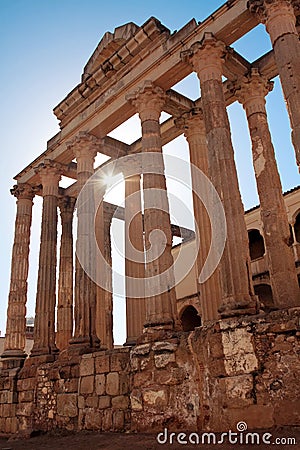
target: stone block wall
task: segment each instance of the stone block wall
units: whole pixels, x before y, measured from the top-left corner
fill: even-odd
[[[100,352],[91,354],[83,355],[80,365],[80,377],[78,391],[78,429],[110,431],[123,431],[130,428],[129,395],[130,379],[129,352],[129,348],[124,348],[107,352]]]
[[[131,428],[135,431],[160,431],[166,426],[172,429],[181,429],[196,430],[199,411],[199,393],[198,374],[189,345],[188,333],[183,333],[177,337],[164,341],[142,344],[133,348],[130,355],[131,369],[133,378],[130,398],[131,402],[132,417]]]
[[[18,426],[18,421],[16,416],[17,410],[17,404],[18,398],[16,390],[17,378],[19,369],[12,367],[1,371],[0,380],[0,430],[4,430],[3,432],[10,434],[16,433]]]
[[[62,353],[55,362],[43,362],[33,358],[27,359],[22,369],[4,363],[0,375],[0,432],[10,434],[20,433],[26,435],[39,430],[47,431],[52,429],[149,432],[161,431],[166,428],[171,431],[224,431],[235,429],[237,421],[245,421],[250,429],[300,425],[299,377],[300,371],[300,309],[293,309],[255,316],[221,320],[199,328],[190,333],[177,333],[167,338],[128,347],[76,356]]]
[[[266,315],[236,319],[227,319],[207,327],[196,329],[191,338],[193,350],[202,369],[199,373],[201,384],[203,388],[200,392],[200,412],[199,423],[200,429],[221,431],[235,428],[236,422],[245,421],[250,429],[300,425],[299,377],[300,373],[300,309],[294,309],[274,312]]]
[[[59,428],[70,430],[86,430],[123,431],[130,428],[129,397],[130,374],[129,369],[129,348],[123,348],[109,351],[103,351],[77,356],[68,356],[64,355],[55,362],[35,364],[31,359],[26,360],[24,367],[18,372],[14,390],[8,384],[13,375],[2,372],[0,396],[3,400],[0,423],[0,431],[4,433],[14,433],[18,430],[22,434],[26,435],[34,431],[47,431]],[[14,394],[14,403],[8,404],[8,394]]]

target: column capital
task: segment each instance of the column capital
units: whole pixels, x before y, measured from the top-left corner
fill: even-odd
[[[296,28],[296,18],[294,9],[299,8],[300,4],[299,0],[248,0],[247,6],[250,12],[256,14],[260,21],[266,25],[267,30],[270,35],[273,45],[278,38],[283,35],[292,33],[298,35]]]
[[[247,7],[251,13],[257,14],[259,19],[263,22],[267,19],[274,14],[278,13],[282,13],[284,9],[288,9],[292,8],[299,9],[300,5],[300,0],[248,0]]]
[[[187,139],[195,134],[200,134],[204,135],[206,133],[203,112],[201,108],[194,108],[188,112],[184,113],[174,121],[177,128],[183,130],[184,134]]]
[[[272,91],[274,84],[273,82],[268,80],[266,77],[262,76],[256,68],[252,68],[250,72],[239,80],[234,83],[232,89],[236,98],[243,106],[248,116],[254,113],[261,112],[265,112],[265,98],[268,93]]]
[[[18,199],[27,199],[32,201],[36,193],[39,189],[38,187],[32,186],[26,183],[20,183],[15,185],[14,185],[12,189],[10,189],[10,193]]]
[[[163,89],[156,85],[150,80],[146,80],[137,90],[133,92],[126,95],[126,100],[132,103],[136,109],[140,116],[142,122],[146,120],[159,120],[160,115],[163,109],[165,103],[165,99],[166,95]]]
[[[58,204],[61,214],[62,220],[70,220],[73,216],[74,209],[76,201],[76,198],[68,196],[62,196],[58,198]]]
[[[46,159],[41,163],[34,169],[36,174],[38,174],[42,184],[43,188],[42,193],[43,197],[47,195],[51,195],[58,196],[58,185],[61,178],[61,174],[62,166],[61,164],[56,162],[49,159]]]
[[[77,173],[86,172],[93,172],[94,160],[96,156],[98,151],[100,151],[103,144],[103,140],[85,131],[81,131],[71,140],[66,143],[68,149],[70,149],[77,160]]]
[[[191,48],[181,53],[181,57],[184,62],[191,64],[194,70],[196,71],[201,82],[208,80],[221,78],[222,74],[222,66],[226,52],[226,45],[221,41],[217,40],[211,32],[205,32],[202,40],[194,43]]]
[[[103,145],[103,140],[95,136],[88,132],[84,131],[80,131],[72,140],[66,143],[68,149],[72,150],[74,157],[78,158],[81,157],[91,157],[95,158],[96,155]]]

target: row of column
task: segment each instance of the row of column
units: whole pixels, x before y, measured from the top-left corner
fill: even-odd
[[[191,161],[210,178],[221,198],[227,221],[227,238],[223,256],[217,270],[207,282],[199,286],[204,321],[230,316],[255,313],[259,307],[252,284],[247,234],[242,203],[240,195],[222,83],[222,66],[227,47],[210,33],[205,33],[201,42],[197,42],[188,50],[182,53],[183,60],[192,66],[201,82],[202,109],[192,111],[175,122],[182,127],[189,144]],[[99,348],[99,323],[107,322],[97,299],[104,296],[77,261],[75,277],[75,306],[73,319],[72,266],[72,220],[74,200],[68,199],[60,202],[63,229],[61,245],[58,310],[58,328],[55,334],[56,252],[58,191],[61,169],[57,163],[46,161],[37,168],[43,188],[43,208],[33,355],[55,355],[57,348],[65,348],[70,344],[72,348],[85,351]],[[141,190],[139,176],[126,180],[125,220],[128,226],[130,244],[145,252],[145,263],[138,265],[130,259],[130,247],[127,242],[126,274],[148,279],[172,267],[173,261],[171,253],[172,237],[162,154],[159,118],[164,107],[165,92],[148,80],[141,88],[127,97],[139,113],[142,127],[142,151],[161,155],[161,173],[143,173]],[[253,160],[261,208],[261,217],[264,229],[271,281],[275,305],[281,308],[299,305],[299,292],[293,256],[289,241],[289,230],[265,107],[265,96],[272,86],[255,69],[232,85],[233,93],[245,108],[252,142]],[[265,21],[271,37],[291,120],[295,151],[299,155],[299,75],[298,67],[300,60],[299,41],[295,26],[295,17],[291,1],[279,0],[273,2],[249,0],[249,8]],[[33,192],[31,186],[17,187],[14,193],[18,197],[15,236],[4,356],[23,356],[29,245]],[[179,328],[174,286],[158,294],[140,299],[127,298],[127,313],[128,344],[135,343],[144,326],[146,334],[156,330],[173,330]],[[78,189],[80,190],[93,173],[96,153],[101,149],[102,141],[87,133],[81,133],[69,145],[77,160]],[[197,259],[198,273],[203,265],[210,246],[210,225],[204,206],[194,195],[194,214],[200,233],[200,251]],[[94,226],[95,209],[92,203],[83,201],[78,211],[78,236],[85,239],[85,225]],[[148,257],[150,246],[161,246],[161,241],[151,242],[152,230],[159,230],[164,236],[164,250],[155,261]],[[99,213],[98,239],[104,244],[104,215]],[[147,193],[157,189],[156,204]],[[111,319],[111,298],[106,298],[108,314]],[[93,250],[86,241],[86,253],[92,258]],[[141,192],[143,192],[144,216],[136,212],[141,211]],[[132,205],[130,198],[134,192],[136,200]],[[129,227],[128,221],[133,215],[134,219]],[[76,328],[72,336],[73,320]]]
[[[75,199],[70,197],[58,198],[58,184],[60,177],[59,171],[60,165],[47,160],[36,170],[40,173],[43,184],[43,205],[37,295],[34,345],[32,354],[57,352],[56,344],[60,350],[66,347],[66,342],[71,338],[73,327],[73,234],[72,227]],[[17,199],[17,207],[14,242],[12,256],[10,289],[7,316],[7,324],[3,357],[24,358],[26,320],[27,282],[29,263],[29,252],[31,229],[33,198],[39,189],[26,184],[18,184],[10,191]],[[55,328],[56,278],[57,204],[60,208],[62,228],[60,255],[59,285],[58,294],[57,330],[55,338]]]
[[[269,33],[272,44],[276,64],[279,74],[284,95],[288,109],[292,132],[292,139],[296,155],[298,167],[300,167],[300,67],[300,52],[299,35],[297,31],[295,9],[299,9],[299,4],[298,0],[248,0],[248,7],[251,13],[255,14],[259,21],[265,24],[267,32]]]

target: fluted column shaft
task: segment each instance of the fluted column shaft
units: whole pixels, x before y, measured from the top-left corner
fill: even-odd
[[[55,316],[56,294],[56,278],[57,246],[57,220],[58,186],[61,177],[60,172],[60,165],[47,159],[44,163],[40,164],[36,170],[40,178],[43,189],[42,193],[43,197],[42,224],[41,231],[38,278],[34,330],[34,344],[31,352],[31,356],[52,355],[56,353],[57,349],[55,343]]]
[[[113,329],[113,305],[112,282],[112,278],[111,274],[107,277],[106,288],[104,294],[105,316],[105,330],[107,338],[107,348],[111,350],[114,346]],[[110,233],[111,229],[111,221],[112,219],[109,214],[103,212],[104,230],[104,256],[107,263],[109,267],[112,267],[111,235]],[[101,333],[100,335],[100,341],[101,339]]]
[[[176,121],[176,125],[184,130],[184,134],[188,142],[190,154],[190,162],[199,169],[209,178],[208,161],[208,153],[205,126],[202,111],[198,109],[182,116]],[[193,188],[193,203],[195,220],[199,233],[199,250],[197,256],[197,277],[198,277],[205,262],[208,255],[211,243],[211,229],[210,220],[205,207]],[[217,269],[206,282],[199,285],[198,280],[197,281],[200,297],[202,312],[202,323],[212,320],[218,319],[218,308],[221,303],[221,295],[219,274],[219,270]],[[197,182],[194,178],[197,174],[192,170],[192,185],[195,186]],[[206,193],[203,192],[204,198]]]
[[[76,257],[75,266],[75,307],[74,311],[75,325],[74,335],[70,342],[73,347],[79,349],[81,353],[89,349],[99,347],[99,339],[96,332],[96,285],[83,268]],[[77,162],[77,176],[78,192],[80,192],[88,180],[94,173],[94,162],[97,151],[100,149],[101,141],[89,133],[82,132],[71,142],[67,143],[68,147],[72,150]],[[87,228],[94,228],[95,214],[95,210],[94,199],[86,197],[91,190],[86,190],[81,191],[80,201],[77,201],[77,235],[76,248],[80,245],[84,246],[83,250],[90,261],[89,267],[96,270],[95,251],[87,237]]]
[[[26,314],[27,292],[27,282],[29,266],[29,249],[31,232],[33,198],[34,196],[34,189],[29,185],[22,184],[15,185],[11,192],[17,199],[17,208],[15,224],[15,231],[11,265],[11,275],[7,314],[7,319],[3,358],[25,358],[26,355],[24,351],[26,339]]]
[[[231,139],[229,122],[227,113],[222,84],[222,60],[225,50],[225,45],[221,42],[216,40],[211,33],[205,33],[203,40],[194,44],[190,50],[182,54],[184,60],[192,64],[200,81],[201,89],[202,105],[207,136],[209,168],[211,179],[222,201],[227,223],[227,239],[223,255],[220,264],[220,268],[222,295],[222,304],[219,310],[222,316],[230,316],[255,313],[257,309],[256,299],[254,295],[250,270],[250,261],[248,245],[248,237],[244,217],[244,211],[240,195]]]
[[[142,152],[157,152],[161,157],[160,164],[153,162],[153,167],[155,173],[143,173],[144,212],[145,247],[146,253],[146,264],[145,268],[146,280],[149,287],[149,280],[146,279],[162,273],[172,267],[173,263],[173,258],[171,252],[172,238],[165,176],[164,173],[164,167],[159,119],[165,99],[163,90],[147,81],[138,91],[127,97],[135,106],[140,116],[142,127]],[[167,291],[162,287],[161,294],[153,296],[146,296],[146,319],[145,328],[157,327],[165,329],[172,329],[178,323],[176,303],[176,296],[174,287],[170,287]],[[160,236],[164,236],[165,243],[160,238],[150,241],[150,235],[153,230],[160,230]],[[149,259],[148,252],[151,246],[154,250],[154,254],[158,255],[162,252],[160,256],[153,260]],[[170,286],[175,284],[170,280]],[[153,196],[152,189],[156,190]]]
[[[66,349],[72,336],[73,326],[73,216],[75,203],[75,199],[71,197],[61,197],[58,203],[60,209],[62,232],[61,237],[58,291],[57,319],[56,345],[60,351]]]
[[[265,97],[273,85],[262,77],[258,72],[253,70],[249,76],[241,81],[240,88],[235,91],[237,98],[243,105],[246,112],[252,144],[253,161],[260,204],[260,211],[267,253],[269,271],[275,307],[284,308],[299,305],[299,290],[294,258],[291,245],[289,225],[284,201],[282,193],[282,188],[275,157],[274,150],[268,125],[265,103]]]
[[[96,292],[96,329],[97,335],[100,340],[102,348],[112,349],[114,345],[113,338],[113,307],[112,284],[112,279],[111,272],[107,271],[105,278],[105,282],[103,286],[98,285]],[[111,242],[110,229],[112,217],[110,213],[104,212],[103,203],[102,201],[98,208],[96,216],[95,228],[97,243],[99,250],[105,259],[108,267],[112,267]],[[97,271],[101,272],[105,269],[99,265],[97,267]]]
[[[296,18],[293,7],[298,2],[294,0],[250,0],[247,5],[251,11],[257,14],[261,22],[265,24],[267,30],[270,36],[274,51],[274,55],[280,78],[284,95],[288,109],[292,131],[292,140],[295,150],[297,163],[300,168],[300,47],[299,36],[296,27]]]
[[[135,251],[142,252],[138,254],[144,253],[143,223],[141,197],[140,184],[141,179],[139,174],[131,177],[125,178],[125,264],[126,286],[126,319],[127,335],[126,344],[131,345],[135,344],[138,337],[142,334],[143,328],[146,318],[145,293],[141,292],[139,298],[130,297],[129,292],[134,289],[134,282],[133,278],[145,278],[145,262],[135,255]]]

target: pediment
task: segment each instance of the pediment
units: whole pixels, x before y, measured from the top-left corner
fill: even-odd
[[[82,82],[90,75],[95,72],[104,61],[108,59],[126,43],[129,39],[133,37],[140,27],[132,22],[123,25],[116,28],[113,33],[109,32],[106,32],[95,50],[85,66],[84,71],[82,77]]]

